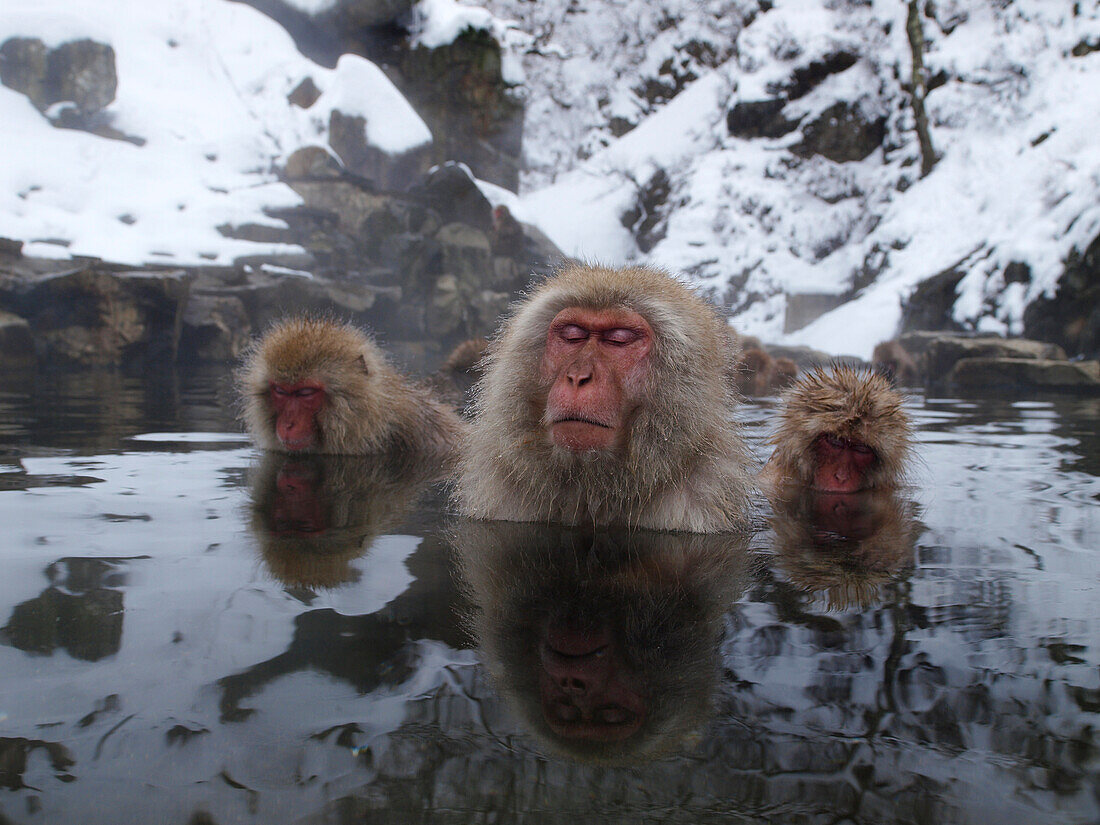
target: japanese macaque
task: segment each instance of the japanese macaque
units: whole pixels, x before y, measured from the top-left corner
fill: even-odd
[[[461,513],[474,518],[638,527],[716,533],[746,525],[750,462],[737,424],[733,421],[734,395],[728,381],[733,353],[730,338],[716,311],[670,274],[646,267],[607,268],[573,263],[566,266],[535,288],[509,319],[484,360],[486,372],[475,396],[473,421],[460,458],[456,498]]]
[[[831,368],[816,368],[803,375],[785,394],[779,427],[769,440],[776,448],[760,477],[766,486],[793,484],[833,493],[851,493],[866,489],[891,487],[904,482],[911,452],[912,430],[909,418],[902,406],[902,398],[882,375],[849,366],[835,366]]]
[[[488,340],[482,337],[477,337],[460,342],[449,354],[441,369],[452,372],[479,372],[479,365],[488,348]]]
[[[488,349],[488,341],[482,337],[465,340],[456,345],[440,367],[426,378],[426,385],[439,399],[453,408],[463,410],[469,407],[473,393],[473,388],[482,375],[482,359]]]
[[[479,647],[483,663],[497,691],[539,743],[552,752],[585,761],[631,765],[678,749],[710,716],[719,667],[718,646],[722,636],[724,610],[740,596],[757,556],[749,556],[747,532],[708,535],[646,531],[608,531],[547,525],[466,520],[460,523],[453,539],[462,585],[472,607],[466,621]]]
[[[790,385],[796,378],[798,371],[797,365],[790,358],[784,357],[774,359],[761,347],[748,347],[741,353],[736,366],[734,375],[738,391],[747,396],[762,396],[769,395]]]
[[[856,493],[824,493],[802,487],[791,487],[769,497],[774,513],[770,523],[775,535],[775,558],[793,586],[823,599],[828,610],[870,606],[880,599],[882,589],[913,561],[915,543],[920,531],[913,504],[891,489],[867,490]]]
[[[395,449],[422,455],[450,456],[464,426],[457,413],[440,402],[425,389],[406,380],[391,366],[377,344],[351,325],[316,317],[296,317],[277,323],[250,347],[240,372],[245,422],[258,446],[289,453],[368,454]]]
[[[799,372],[798,366],[794,360],[785,356],[780,356],[773,359],[772,385],[773,389],[781,390],[791,386],[797,379]]]
[[[352,562],[366,553],[377,535],[397,529],[430,482],[440,477],[439,468],[429,461],[410,462],[403,456],[362,456],[276,453],[267,451],[251,475],[251,531],[258,543],[261,556],[269,572],[286,586],[313,589],[335,587],[359,578]]]
[[[872,364],[875,370],[883,375],[893,383],[902,386],[913,386],[920,383],[920,371],[915,360],[899,341],[895,340],[880,342],[874,349],[872,356]]]
[[[522,225],[512,215],[509,209],[503,205],[498,205],[493,209],[490,239],[491,248],[494,254],[517,258],[522,256],[526,242]]]
[[[744,350],[739,358],[736,369],[736,377],[738,389],[741,393],[751,396],[766,395],[770,387],[770,374],[772,366],[772,360],[763,349],[753,347]]]

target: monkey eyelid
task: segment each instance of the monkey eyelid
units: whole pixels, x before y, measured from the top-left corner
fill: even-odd
[[[321,390],[315,387],[300,387],[296,389],[287,389],[277,384],[271,384],[271,391],[276,395],[282,397],[289,397],[308,398],[317,394]]]
[[[608,343],[621,346],[631,344],[640,339],[644,335],[639,331],[624,327],[608,329],[601,334],[601,339]]]
[[[566,323],[559,326],[555,330],[558,336],[562,339],[570,342],[587,340],[589,336],[589,331],[577,324]]]
[[[616,346],[624,346],[634,343],[645,335],[642,331],[626,327],[614,327],[596,333],[602,342]],[[578,324],[567,323],[556,327],[555,332],[563,340],[570,343],[586,341],[592,336],[593,332]]]
[[[831,447],[838,449],[846,449],[857,453],[874,455],[874,450],[870,446],[838,436],[830,434],[825,434],[820,437]]]

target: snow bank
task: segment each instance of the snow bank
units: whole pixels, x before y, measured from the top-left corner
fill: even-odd
[[[0,169],[0,235],[25,240],[25,253],[44,257],[95,256],[122,263],[230,264],[238,256],[298,252],[297,247],[249,242],[224,237],[217,227],[242,224],[283,225],[265,214],[265,209],[297,205],[301,199],[276,177],[275,167],[298,147],[326,142],[331,109],[365,117],[366,140],[384,152],[399,153],[431,140],[427,127],[377,67],[360,57],[347,55],[330,71],[301,56],[287,33],[269,18],[243,4],[213,0],[118,0],[107,15],[98,0],[13,0],[0,20],[0,41],[19,36],[39,38],[51,46],[86,36],[114,47],[119,80],[117,95],[106,111],[113,129],[144,141],[143,145],[53,127],[21,94],[0,87],[0,114],[7,157]],[[287,96],[307,76],[324,92],[308,111],[288,104]]]

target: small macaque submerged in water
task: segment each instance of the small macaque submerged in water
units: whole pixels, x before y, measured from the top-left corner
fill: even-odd
[[[830,368],[816,368],[799,379],[785,395],[778,429],[770,440],[776,448],[760,476],[767,486],[794,484],[824,492],[849,493],[898,485],[904,481],[912,450],[912,428],[900,396],[883,376],[848,366],[837,366]]]
[[[505,325],[484,362],[486,372],[474,402],[475,416],[460,460],[457,499],[461,513],[475,518],[599,525],[613,524],[668,530],[716,532],[742,527],[746,521],[750,463],[732,412],[736,401],[727,380],[735,349],[716,311],[669,274],[646,267],[608,268],[575,264],[566,266],[536,288]]]
[[[405,379],[388,362],[380,348],[362,332],[348,324],[318,317],[295,317],[277,323],[251,346],[239,374],[246,425],[259,447],[293,453],[367,454],[396,449],[423,455],[449,456],[459,438],[463,424],[455,412],[437,400],[425,389]]]

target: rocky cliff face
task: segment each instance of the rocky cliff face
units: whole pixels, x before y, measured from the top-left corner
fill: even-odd
[[[563,259],[559,250],[534,227],[520,225],[502,206],[494,210],[462,167],[451,164],[434,169],[407,193],[380,193],[338,170],[289,178],[305,204],[279,213],[286,229],[252,226],[224,227],[226,233],[300,245],[306,252],[294,258],[260,258],[240,261],[237,266],[140,269],[95,260],[51,261],[24,257],[17,243],[0,246],[0,364],[24,364],[36,357],[41,365],[142,365],[236,360],[252,335],[280,316],[294,312],[332,313],[375,330],[392,346],[410,348],[414,359],[435,363],[461,340],[490,334],[510,303],[533,277],[546,273]]]
[[[289,90],[281,105],[310,124],[298,148],[284,145],[274,159],[274,176],[292,191],[299,204],[267,207],[264,222],[223,222],[218,233],[259,250],[226,264],[139,267],[88,257],[57,262],[24,254],[22,237],[0,243],[0,365],[117,365],[235,360],[254,333],[288,312],[332,313],[372,328],[390,343],[430,362],[464,339],[488,334],[519,291],[562,259],[561,253],[538,229],[518,223],[503,206],[494,209],[470,175],[513,189],[517,186],[524,107],[503,77],[501,46],[489,31],[469,26],[450,41],[431,47],[413,42],[416,25],[411,2],[342,1],[311,17],[289,4],[262,1],[251,4],[286,26],[302,51],[318,61],[313,77],[307,72]],[[112,109],[120,78],[114,46],[86,38],[52,45],[36,37],[12,37],[0,43],[0,83],[25,97],[53,126],[143,145],[146,139],[117,130]],[[387,92],[394,100],[371,109],[371,96]],[[374,63],[346,61],[344,55],[368,56]],[[124,213],[118,220],[133,224],[141,219]]]
[[[549,193],[530,201],[541,225],[570,252],[574,239],[590,251],[597,242],[583,226],[600,223],[608,254],[654,261],[688,273],[730,310],[735,326],[762,339],[869,356],[875,344],[914,326],[1019,335],[1042,329],[1074,354],[1096,355],[1095,296],[1079,286],[1100,227],[1098,161],[1092,148],[1100,64],[1100,9],[1068,0],[1032,0],[871,3],[737,0],[593,3],[564,14],[547,4],[491,0],[491,8],[535,34],[537,46],[524,55],[529,97],[526,180]],[[559,220],[562,202],[577,195],[584,222]],[[1091,309],[1064,314],[1059,308],[1080,297]],[[1062,316],[1046,330],[1038,318],[1053,312]]]
[[[1071,358],[1100,356],[1096,257],[1100,180],[1092,139],[1100,95],[1100,11],[1065,0],[912,2],[895,4],[726,0],[571,4],[492,0],[491,11],[434,0],[338,0],[313,13],[292,0],[181,4],[169,25],[153,13],[137,40],[106,24],[114,38],[59,36],[45,16],[0,31],[0,76],[15,138],[36,126],[43,172],[72,146],[65,174],[11,175],[0,227],[4,350],[14,360],[121,363],[136,359],[232,360],[252,333],[288,310],[334,311],[433,358],[456,341],[488,333],[520,289],[562,257],[562,251],[610,261],[641,259],[685,273],[730,314],[735,327],[770,343],[868,357],[877,342],[916,330],[1025,335],[1059,344]],[[128,97],[145,72],[193,54],[214,79],[177,119],[149,110],[149,94]],[[184,253],[158,243],[176,222],[190,235]],[[165,281],[158,310],[147,292],[122,298],[150,279]],[[85,310],[43,311],[38,301],[84,303]],[[159,193],[156,205],[133,204],[127,190]],[[200,119],[209,115],[240,120],[222,133]],[[445,37],[438,36],[439,10],[460,20]],[[129,179],[110,174],[122,163],[133,165]],[[149,13],[142,4],[127,0],[130,15]],[[12,152],[39,150],[25,139]],[[146,332],[161,323],[168,339]],[[36,259],[69,254],[65,263]]]

